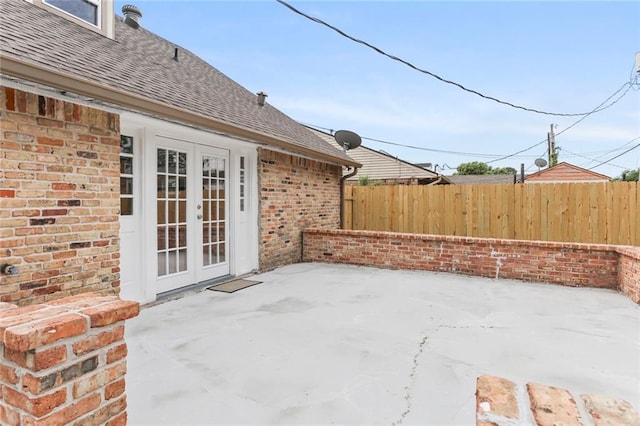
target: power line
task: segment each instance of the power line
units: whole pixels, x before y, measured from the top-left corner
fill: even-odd
[[[567,127],[556,134],[557,137],[574,127],[594,113],[608,108],[619,102],[630,90],[633,86],[631,82],[625,82],[621,87],[591,111]],[[539,142],[526,148],[509,155],[504,156],[486,163],[488,164],[510,158],[527,151],[547,142],[546,138]],[[604,106],[607,102],[623,90],[626,86],[627,88],[620,96],[608,105]]]
[[[511,154],[506,155],[479,153],[462,152],[427,148],[411,145],[403,144],[362,136],[362,139],[385,144],[424,151],[474,157],[489,158],[499,157],[484,163],[489,164],[494,163],[509,158],[517,157],[518,158],[539,158],[534,156],[520,156],[519,154],[530,150],[542,144],[548,142],[546,138],[535,144]],[[609,108],[617,103],[630,91],[633,86],[632,82],[625,82],[623,85],[591,111],[567,127],[557,133],[556,136],[563,134],[583,121],[588,117],[594,113]],[[334,129],[329,128],[307,123],[300,123],[306,126],[322,130],[328,131],[333,135]],[[609,104],[604,105],[609,101],[624,90],[624,92],[617,98]]]
[[[632,147],[617,155],[613,157],[594,166],[589,168],[589,170],[593,170],[593,169],[605,164],[609,163],[611,161],[620,157],[637,148],[640,147],[640,143]],[[640,136],[629,141],[628,143],[635,141],[639,139],[640,139]]]
[[[582,155],[578,154],[574,154],[585,159],[590,160],[589,163],[584,164],[582,167],[587,168],[593,163],[597,163],[603,157],[607,155],[611,154],[615,152],[624,150],[627,145],[630,145],[634,140],[628,142],[617,148],[612,149],[604,152],[596,152],[593,154],[599,154],[593,158],[585,156],[589,153],[583,153]],[[614,164],[609,164],[612,166],[624,169],[626,169],[626,167],[619,166]],[[568,152],[571,154],[573,154],[565,149],[562,150]]]
[[[574,127],[581,122],[591,115],[595,113],[603,110],[609,108],[617,103],[630,91],[633,86],[631,82],[626,82],[615,92],[593,110],[585,115],[569,126],[556,134],[557,136],[565,132]],[[626,90],[615,100],[608,105],[601,107],[608,101],[615,96],[625,88],[625,86],[628,86]]]
[[[452,154],[487,158],[500,157],[486,162],[486,164],[491,164],[509,158],[517,157],[518,158],[539,158],[534,156],[520,156],[519,154],[530,150],[542,144],[548,142],[546,138],[528,147],[508,155],[471,153],[431,149],[381,140],[367,137],[361,137],[364,139],[387,144],[426,151]],[[597,106],[590,112],[556,134],[558,136],[566,132],[580,123],[594,113],[611,107],[620,101],[633,87],[632,82],[625,82],[621,87]],[[333,134],[334,129],[324,127],[312,124],[302,123],[302,124],[319,129],[328,131]],[[617,98],[606,106],[605,104],[617,95],[624,90],[624,92]]]
[[[591,161],[582,167],[586,167],[585,168],[590,164],[594,162],[597,162],[598,160],[589,157],[576,153],[574,153],[565,149],[561,147],[557,147],[563,152],[565,152],[574,156],[582,158]],[[623,169],[626,169],[626,167],[621,166],[614,164],[608,164],[611,166]]]
[[[535,145],[520,151],[516,153],[505,156],[498,154],[474,153],[434,149],[399,143],[363,136],[360,139],[396,146],[424,151],[464,156],[491,158],[500,156],[500,159],[509,157],[524,158],[544,158],[549,150],[547,148],[541,156],[532,155],[524,155],[520,156],[516,155],[539,145],[544,142],[548,142],[546,139]],[[308,127],[321,130],[326,131],[332,134],[335,132],[335,129],[325,127],[309,123],[300,122],[304,125]],[[572,152],[560,147],[562,151],[574,156],[580,157],[595,162],[598,160],[587,157],[582,154]],[[593,152],[598,153],[604,152],[600,157],[612,152],[618,151],[622,149],[627,145],[633,141],[633,140],[617,148],[612,150]],[[489,164],[499,160],[486,161],[485,164]],[[615,167],[625,168],[621,166],[610,164]]]
[[[361,139],[384,144],[419,150],[423,151],[457,155],[463,156],[476,157],[491,158],[501,155],[499,154],[475,153],[469,152],[463,152],[428,148],[412,145],[398,143],[364,136],[361,136]],[[332,129],[308,123],[300,123],[308,127],[328,131],[333,135],[334,129]],[[532,156],[526,156],[528,157],[535,158]]]
[[[459,155],[478,157],[491,158],[495,157],[495,155],[488,154],[484,153],[479,153],[461,152],[444,150],[434,149],[402,144],[393,142],[386,141],[378,139],[366,137],[361,137],[363,139],[375,142],[414,149],[440,153]]]
[[[465,91],[495,102],[514,108],[543,115],[572,117],[570,116],[585,116],[601,110],[593,110],[589,112],[575,113],[561,113],[549,112],[526,107],[509,102],[490,96],[484,94],[480,92],[466,87],[461,84],[451,80],[446,79],[434,73],[419,67],[405,60],[390,54],[375,46],[367,42],[352,36],[332,25],[316,17],[311,16],[297,9],[283,0],[276,0],[276,1],[297,14],[307,19],[324,26],[336,32],[342,36],[352,41],[365,46],[390,59],[401,63],[417,71],[430,76],[440,81],[457,87]]]
[[[509,158],[515,157],[519,154],[530,150],[544,143],[547,143],[547,139],[545,139],[531,146],[516,152],[512,154],[506,155],[496,159],[487,162],[487,164],[493,163],[499,161]]]

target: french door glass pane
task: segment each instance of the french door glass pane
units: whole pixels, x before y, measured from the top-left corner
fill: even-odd
[[[202,155],[202,197],[203,215],[202,222],[203,245],[202,249],[203,255],[203,266],[213,265],[226,262],[226,258],[224,250],[225,238],[224,228],[225,224],[225,216],[224,212],[225,204],[225,194],[226,180],[225,176],[226,160],[210,155]],[[224,232],[219,232],[221,227]]]
[[[187,153],[165,148],[157,148],[157,239],[158,276],[162,276],[187,271],[187,235],[188,229],[186,221],[187,193]]]

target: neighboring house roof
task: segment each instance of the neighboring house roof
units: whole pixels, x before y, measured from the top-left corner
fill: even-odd
[[[367,176],[372,180],[399,179],[436,179],[440,175],[385,153],[361,145],[357,148],[347,151],[347,155],[362,165],[356,176],[346,179],[352,181],[357,181],[360,176]],[[333,135],[315,129],[309,128],[312,132],[337,147],[341,148]]]
[[[612,179],[608,176],[585,169],[565,162],[558,163],[559,164],[529,175],[525,179],[525,183],[530,182],[573,182],[596,181],[608,181]]]
[[[340,150],[314,135],[308,129],[270,105],[258,106],[256,96],[192,53],[142,28],[134,29],[124,23],[121,17],[115,17],[114,39],[109,38],[27,2],[0,0],[0,56],[3,74],[88,96],[113,104],[205,127],[309,155],[317,154],[320,158],[347,165],[354,165],[352,160]],[[177,47],[178,60],[173,59]]]
[[[455,175],[447,176],[447,179],[453,184],[463,185],[464,184],[513,184],[514,182],[514,176],[509,174],[497,174],[495,175]]]

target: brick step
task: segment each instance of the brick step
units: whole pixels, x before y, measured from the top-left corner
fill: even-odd
[[[599,395],[583,394],[578,398],[574,398],[568,390],[542,384],[528,383],[524,386],[519,386],[509,380],[494,376],[484,375],[477,378],[476,403],[476,426],[504,426],[530,424],[540,426],[567,425],[565,426],[592,424],[596,426],[614,425],[621,426],[640,426],[640,417],[631,404],[626,401]],[[589,419],[584,419],[580,413],[588,413]]]

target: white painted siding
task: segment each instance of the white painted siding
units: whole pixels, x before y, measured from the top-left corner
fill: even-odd
[[[437,178],[437,174],[402,160],[366,147],[361,146],[346,152],[350,157],[363,165],[358,171],[357,175],[347,180],[352,181],[357,181],[362,176],[367,176],[372,180],[392,179],[429,178]],[[310,129],[316,134],[340,149],[342,149],[332,136],[326,133]]]

